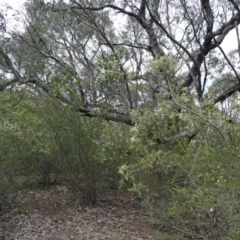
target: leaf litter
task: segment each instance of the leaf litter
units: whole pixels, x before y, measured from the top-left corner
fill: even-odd
[[[107,193],[101,194],[98,206],[81,206],[77,200],[72,200],[73,196],[70,192],[63,190],[59,190],[58,186],[53,186],[47,189],[43,190],[20,191],[16,200],[16,208],[2,213],[0,217],[0,235],[1,239],[12,240],[65,240],[110,240],[114,239],[121,240],[136,240],[155,239],[154,235],[154,231],[149,220],[149,213],[142,209],[136,199],[128,193],[121,192],[116,195],[112,196]]]

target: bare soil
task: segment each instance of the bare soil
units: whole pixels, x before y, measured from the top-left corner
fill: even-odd
[[[111,196],[108,192],[103,193],[97,206],[82,207],[65,186],[53,186],[44,190],[27,190],[19,192],[16,199],[16,205],[14,209],[1,213],[0,220],[0,239],[13,240],[32,240],[36,239],[51,240],[85,240],[89,239],[94,240],[131,240],[154,239],[158,239],[155,234],[151,226],[149,219],[149,213],[140,208],[138,201],[130,194],[126,192],[119,192]]]

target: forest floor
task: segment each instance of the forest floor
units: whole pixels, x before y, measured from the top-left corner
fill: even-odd
[[[33,239],[41,240],[85,240],[89,239],[94,240],[131,240],[154,239],[164,239],[155,236],[155,231],[151,226],[149,214],[139,206],[139,202],[130,194],[126,192],[120,192],[110,195],[107,192],[101,195],[98,206],[83,207],[78,204],[77,201],[73,201],[73,195],[63,186],[53,186],[44,190],[29,190],[19,191],[15,201],[15,207],[8,211],[0,213],[0,240],[35,240]]]

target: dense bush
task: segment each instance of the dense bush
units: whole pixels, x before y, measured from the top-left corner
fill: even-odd
[[[139,196],[143,201],[144,205],[153,212],[153,220],[162,231],[167,230],[183,236],[195,239],[232,239],[240,239],[239,222],[239,197],[240,187],[239,170],[240,166],[239,157],[239,147],[240,141],[239,134],[240,126],[236,119],[228,122],[229,116],[217,108],[209,110],[208,105],[198,106],[180,114],[176,111],[171,111],[170,116],[168,109],[176,109],[180,104],[184,105],[184,98],[170,104],[160,99],[158,107],[147,111],[136,111],[133,116],[137,124],[132,130],[131,148],[136,157],[134,164],[124,164],[120,170],[124,179],[132,181],[133,186],[130,190]],[[178,131],[182,132],[186,131],[197,132],[197,136],[192,137],[188,135],[179,137]]]
[[[75,194],[83,204],[96,203],[99,188],[105,182],[110,181],[113,187],[118,188],[118,182],[120,178],[118,169],[126,160],[128,148],[129,134],[128,127],[124,125],[120,126],[100,119],[92,119],[84,117],[65,106],[48,98],[42,97],[29,98],[27,95],[20,101],[18,108],[11,108],[11,118],[3,117],[0,138],[2,143],[1,148],[2,163],[17,183],[19,178],[25,176],[24,183],[40,183],[43,187],[53,183],[59,175],[61,178]]]

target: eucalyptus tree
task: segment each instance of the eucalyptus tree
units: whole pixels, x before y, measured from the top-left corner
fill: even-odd
[[[29,94],[39,97],[47,95],[60,102],[60,106],[70,106],[72,110],[88,117],[96,117],[132,126],[129,139],[122,141],[126,135],[121,135],[122,130],[114,124],[110,129],[108,125],[101,133],[104,137],[88,139],[91,144],[101,145],[100,155],[113,162],[120,154],[119,163],[127,162],[120,169],[120,173],[128,180],[132,180],[133,191],[151,200],[160,196],[162,192],[170,194],[172,198],[161,211],[160,215],[180,229],[190,226],[187,232],[191,232],[197,226],[205,235],[198,238],[204,239],[208,238],[203,222],[216,218],[216,214],[206,220],[207,213],[213,204],[224,212],[221,219],[227,219],[225,228],[240,233],[234,222],[239,216],[235,215],[238,211],[239,179],[238,175],[239,163],[239,126],[231,121],[239,122],[238,93],[240,89],[239,60],[240,56],[240,41],[239,37],[240,11],[240,0],[195,0],[191,1],[181,0],[98,0],[94,1],[82,0],[58,1],[30,0],[25,3],[25,10],[15,12],[14,22],[0,14],[0,60],[1,78],[0,87],[1,91],[27,88]],[[229,36],[230,32],[235,32],[237,45],[229,54],[222,47],[223,41]],[[120,147],[113,151],[115,141]],[[115,168],[114,164],[109,163],[108,168]],[[54,127],[54,118],[50,118],[52,123]],[[48,115],[52,112],[49,105]],[[82,131],[88,133],[83,126]],[[109,134],[108,130],[117,134]],[[66,148],[70,150],[69,142]],[[188,221],[183,221],[187,215]]]
[[[240,15],[239,0],[221,0],[211,1],[207,0],[195,1],[148,0],[130,1],[99,0],[94,2],[73,0],[69,1],[42,1],[30,0],[25,3],[25,10],[16,12],[15,16],[16,26],[7,19],[3,21],[0,53],[2,78],[1,90],[20,85],[29,86],[39,93],[48,94],[60,101],[72,106],[74,110],[90,117],[102,117],[108,120],[134,125],[131,112],[149,107],[154,110],[159,102],[159,98],[163,98],[171,104],[183,95],[192,100],[190,104],[199,106],[205,102],[214,105],[224,101],[240,89],[239,62],[239,48],[228,55],[220,45],[231,31],[236,31],[236,37],[239,43],[238,27],[240,22]],[[217,78],[227,71],[234,75],[234,84],[212,94],[205,94],[213,80]],[[188,107],[177,104],[176,112],[189,111]],[[177,132],[182,136],[194,136],[195,132],[189,133]],[[238,61],[233,61],[234,56]]]

